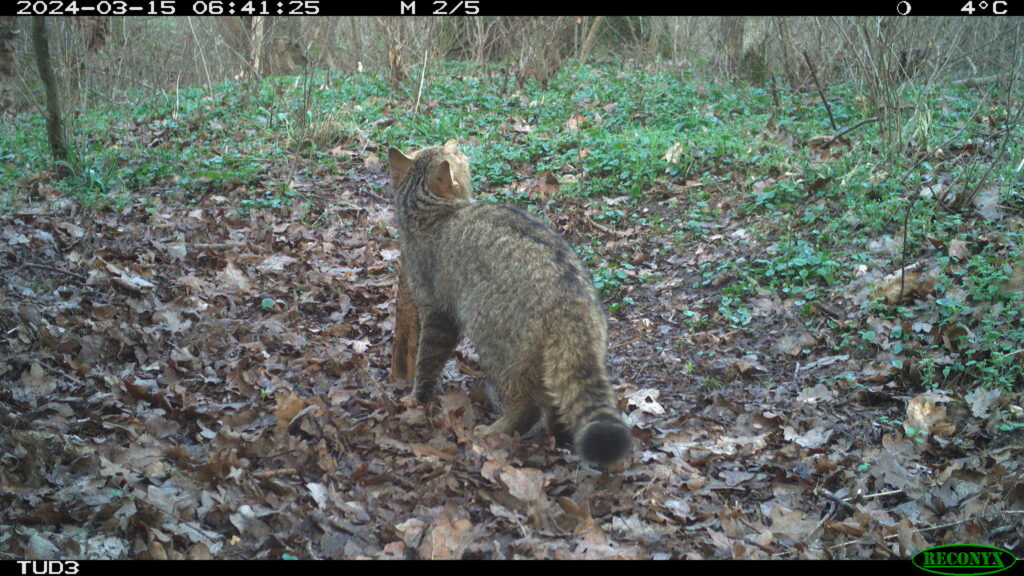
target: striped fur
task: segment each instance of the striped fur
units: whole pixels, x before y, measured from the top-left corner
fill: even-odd
[[[603,309],[588,273],[570,246],[541,221],[518,208],[472,201],[468,164],[451,140],[444,146],[420,150],[410,157],[392,148],[389,153],[402,253],[402,264],[419,311],[420,331],[413,395],[422,402],[430,398],[441,370],[461,336],[467,336],[476,347],[482,367],[501,398],[503,409],[498,421],[482,430],[486,433],[526,433],[546,411],[548,430],[560,438],[571,440],[578,454],[593,463],[607,467],[627,457],[632,447],[631,433],[623,421],[605,369],[607,329]]]

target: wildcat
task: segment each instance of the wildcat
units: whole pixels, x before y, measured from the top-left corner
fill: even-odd
[[[502,400],[502,414],[496,422],[479,430],[484,433],[526,433],[545,411],[548,430],[562,441],[571,440],[576,452],[588,461],[606,467],[627,457],[632,447],[631,434],[618,409],[605,367],[607,328],[605,315],[589,274],[568,243],[537,218],[518,208],[472,200],[468,162],[452,139],[443,146],[427,148],[408,155],[393,147],[388,152],[400,238],[401,264],[419,314],[420,325],[413,392],[418,401],[427,401],[433,393],[438,376],[461,336],[469,337],[478,352],[481,366]]]

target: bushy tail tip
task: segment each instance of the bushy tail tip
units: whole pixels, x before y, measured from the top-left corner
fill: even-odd
[[[577,436],[576,443],[576,452],[587,461],[602,467],[608,467],[626,458],[630,453],[632,446],[632,436],[628,427],[621,420],[608,418],[591,421],[586,424]]]

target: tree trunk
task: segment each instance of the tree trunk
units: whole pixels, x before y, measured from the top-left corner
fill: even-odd
[[[719,18],[719,33],[720,39],[726,60],[726,69],[731,76],[735,77],[739,77],[741,65],[743,46],[744,18],[740,16],[727,16]]]
[[[253,25],[253,17],[247,16],[238,16],[236,17],[219,17],[215,20],[220,31],[220,37],[237,60],[240,75],[247,78],[252,76],[251,61],[252,45],[251,41]]]
[[[57,165],[57,171],[60,176],[66,176],[69,172],[67,163],[70,155],[64,128],[63,117],[57,83],[49,50],[46,26],[44,16],[33,16],[32,27],[32,42],[38,69],[44,88],[46,100],[46,126],[47,136],[52,155]]]
[[[585,39],[581,50],[580,59],[581,64],[585,64],[592,49],[604,17],[602,16],[596,16],[591,26]]]
[[[14,102],[13,96],[14,74],[14,56],[15,16],[0,16],[0,115],[12,109]]]
[[[254,78],[258,81],[262,74],[261,65],[261,55],[263,51],[265,34],[264,31],[264,16],[257,16],[252,18],[250,40],[249,44],[250,48],[249,58]]]
[[[303,20],[299,18],[273,18],[266,21],[267,29],[265,33],[269,42],[265,47],[265,56],[263,66],[263,73],[269,76],[291,75],[300,73],[307,64],[306,43],[301,26]]]
[[[341,19],[331,18],[324,18],[317,21],[315,26],[312,26],[312,38],[315,46],[319,46],[320,52],[315,65],[331,71],[338,70],[344,60],[340,54],[338,36],[338,31],[341,23]]]
[[[105,43],[110,31],[110,17],[102,16],[80,16],[77,21],[82,30],[83,38],[88,52],[93,53],[97,52]]]

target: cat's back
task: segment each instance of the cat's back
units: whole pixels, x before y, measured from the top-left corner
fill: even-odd
[[[478,349],[495,348],[524,350],[534,346],[556,327],[573,325],[578,332],[590,334],[597,340],[603,340],[605,328],[603,311],[589,275],[570,245],[541,220],[518,208],[484,203],[467,204],[453,215],[442,236],[444,249],[439,252],[436,270],[445,272],[434,275],[436,295],[445,302],[469,337],[477,344]]]
[[[552,300],[575,294],[596,298],[589,275],[570,245],[548,225],[538,218],[519,208],[483,202],[468,203],[452,215],[444,244],[451,249],[446,252],[456,265],[464,269],[463,277],[473,278],[479,283],[490,283],[505,287],[504,292],[528,292]]]

